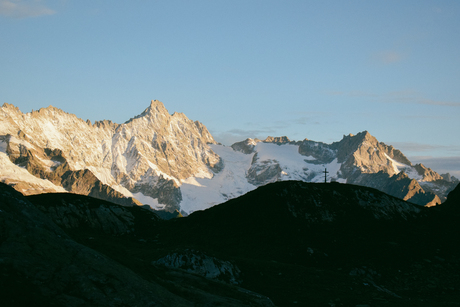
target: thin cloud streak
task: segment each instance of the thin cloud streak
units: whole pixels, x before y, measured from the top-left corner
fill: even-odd
[[[388,144],[390,144],[396,148],[400,149],[404,152],[426,152],[434,150],[442,150],[446,152],[450,152],[454,154],[460,154],[460,146],[458,145],[436,145],[426,144],[414,142],[392,142]]]
[[[262,138],[263,135],[269,136],[267,135],[272,134],[276,131],[267,127],[267,129],[232,129],[227,131],[221,132],[216,132],[210,131],[216,141],[225,145],[231,145],[237,142],[243,141],[248,138]]]
[[[373,55],[373,59],[379,63],[389,65],[387,64],[391,64],[399,62],[404,58],[404,55],[398,52],[390,50],[385,51],[379,52]]]
[[[244,140],[248,138],[253,138],[264,139],[269,136],[273,136],[275,137],[288,135],[279,132],[286,130],[293,125],[298,126],[304,127],[310,125],[316,125],[320,124],[317,120],[311,117],[307,116],[300,116],[302,117],[295,118],[291,120],[280,120],[272,122],[272,125],[268,126],[263,126],[256,123],[247,123],[243,126],[252,127],[247,129],[236,128],[221,132],[215,131],[210,131],[216,141],[221,143],[225,145],[230,145]]]
[[[0,14],[7,17],[20,19],[25,18],[42,16],[47,15],[51,15],[57,12],[46,7],[40,3],[41,1],[6,0],[0,0]]]
[[[390,144],[394,147],[404,152],[410,151],[413,152],[425,152],[433,150],[439,148],[439,146],[430,145],[428,144],[424,144],[412,142],[391,142]]]
[[[443,157],[421,156],[413,156],[408,158],[414,163],[421,163],[439,173],[440,174],[444,174],[448,173],[454,176],[458,179],[460,179],[460,156]]]
[[[332,96],[341,96],[357,98],[368,98],[378,102],[387,103],[403,103],[418,104],[439,106],[452,107],[460,107],[460,102],[445,101],[441,101],[424,98],[423,99],[422,95],[414,91],[408,90],[404,91],[398,91],[390,92],[382,94],[376,94],[363,91],[350,91],[346,92],[340,91],[330,91],[325,94]]]

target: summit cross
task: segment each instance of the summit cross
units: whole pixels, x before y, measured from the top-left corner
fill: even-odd
[[[330,173],[326,170],[328,169],[326,167],[323,173],[325,174],[324,183],[327,183],[327,173]]]

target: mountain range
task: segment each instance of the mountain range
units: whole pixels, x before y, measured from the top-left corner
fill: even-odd
[[[10,185],[23,194],[30,195],[48,192],[68,192],[95,197],[127,206],[138,205],[147,205],[156,210],[171,212],[178,211],[185,215],[214,206],[244,194],[266,184],[278,181],[293,180],[308,182],[323,182],[327,173],[326,180],[373,187],[391,195],[425,207],[443,203],[448,193],[458,184],[458,179],[447,174],[441,175],[421,164],[413,165],[402,152],[389,145],[380,142],[367,131],[346,135],[339,141],[329,144],[310,140],[292,141],[285,137],[268,137],[264,140],[249,139],[227,146],[217,143],[203,124],[189,119],[182,113],[169,114],[161,102],[154,99],[145,111],[122,124],[117,124],[107,120],[96,122],[85,121],[52,106],[28,113],[23,113],[13,105],[5,104],[0,108],[0,181]]]

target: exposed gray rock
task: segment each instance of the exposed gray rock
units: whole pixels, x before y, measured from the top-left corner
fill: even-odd
[[[416,164],[414,167],[417,171],[419,175],[423,177],[424,181],[430,181],[442,180],[443,178],[442,176],[435,172],[431,169],[426,167],[422,164]]]
[[[236,151],[241,152],[245,154],[249,154],[254,153],[254,148],[257,143],[261,140],[248,138],[246,140],[232,144],[231,147]]]
[[[278,145],[291,143],[290,139],[286,136],[276,137],[269,136],[262,142],[269,143],[273,143],[278,144]]]
[[[266,160],[258,162],[259,159],[257,153],[253,157],[253,161],[250,169],[248,170],[247,175],[248,182],[257,186],[277,181],[281,176],[281,172],[282,172],[281,168],[279,164],[276,160]]]
[[[309,163],[316,164],[326,164],[330,163],[335,159],[337,155],[337,149],[332,149],[330,145],[324,143],[311,141],[306,139],[300,143],[299,148],[299,154],[309,157],[313,157],[315,160],[309,160]]]
[[[151,263],[153,264],[166,266],[166,267],[184,270],[188,272],[200,275],[207,278],[222,281],[233,284],[240,284],[242,280],[240,276],[241,272],[239,268],[230,262],[221,260],[214,257],[211,257],[201,252],[192,250],[184,250],[183,252],[171,253]]]

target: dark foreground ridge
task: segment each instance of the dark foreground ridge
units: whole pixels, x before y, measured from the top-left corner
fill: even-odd
[[[48,194],[26,197],[5,185],[0,185],[0,303],[4,305],[105,306],[341,306],[448,306],[460,304],[460,252],[456,240],[459,233],[458,219],[460,215],[460,186],[452,191],[444,205],[428,208],[406,202],[371,188],[334,183],[320,184],[289,181],[265,185],[245,195],[204,211],[196,212],[185,218],[162,220],[153,212],[141,207],[125,207],[85,196],[68,194]]]

